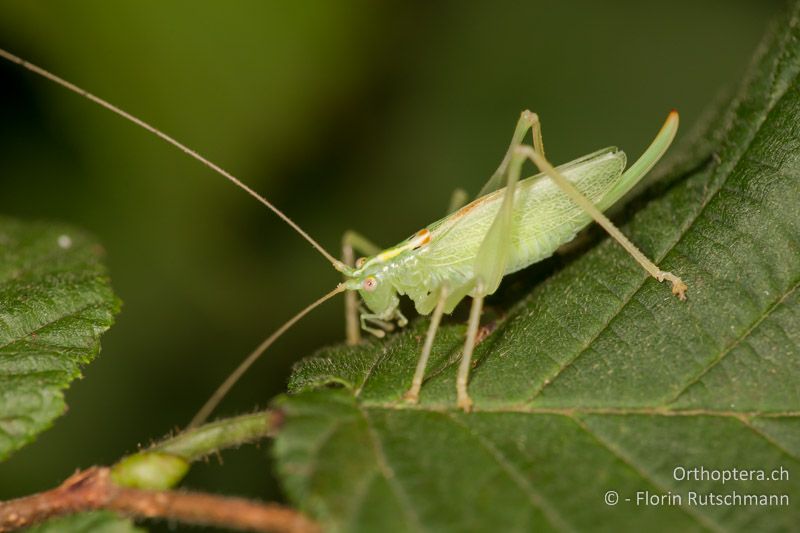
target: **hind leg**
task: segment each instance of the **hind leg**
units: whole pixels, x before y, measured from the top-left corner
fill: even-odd
[[[525,159],[515,146],[511,153],[511,158],[506,171],[506,188],[502,203],[479,249],[475,260],[473,298],[462,357],[457,376],[457,404],[464,412],[472,410],[472,402],[467,391],[468,380],[485,296],[495,292],[503,278],[511,248],[511,236],[513,228],[513,215],[515,188],[520,176],[522,165]]]
[[[566,178],[547,161],[544,157],[529,146],[519,146],[516,152],[530,159],[561,188],[564,193],[568,196],[588,214],[638,262],[649,274],[660,282],[670,281],[672,285],[672,292],[681,300],[685,300],[686,285],[681,279],[670,272],[662,271],[637,248],[607,217]]]
[[[476,197],[480,197],[504,186],[508,180],[508,172],[514,156],[514,151],[517,146],[521,145],[529,129],[532,133],[534,149],[544,156],[543,138],[540,119],[537,114],[525,109],[521,114],[514,131],[511,142],[503,159],[496,170],[480,191]]]

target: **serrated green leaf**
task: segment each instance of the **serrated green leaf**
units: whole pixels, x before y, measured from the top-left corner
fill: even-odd
[[[73,380],[81,376],[81,367],[94,359],[100,350],[99,336],[112,325],[114,314],[119,310],[119,302],[111,290],[105,268],[101,262],[102,248],[83,233],[71,227],[47,223],[25,223],[0,217],[0,461],[50,426],[53,420],[65,411],[63,391]]]
[[[800,524],[800,295],[800,84],[800,32],[797,3],[761,48],[737,98],[664,180],[657,184],[623,229],[665,269],[679,274],[689,286],[689,302],[682,303],[644,273],[616,244],[605,241],[535,288],[497,324],[497,330],[478,346],[470,388],[476,411],[466,415],[455,409],[455,368],[464,333],[463,325],[450,325],[439,330],[419,408],[403,405],[427,324],[424,320],[387,341],[325,350],[298,366],[289,385],[293,395],[278,400],[287,419],[274,447],[280,474],[292,500],[334,531],[521,531],[546,530],[679,531],[790,531]],[[676,480],[675,468],[786,470],[790,479],[777,481]],[[688,492],[787,496],[790,504],[771,505],[692,505]],[[680,505],[637,506],[637,493],[680,495]],[[621,499],[616,505],[606,505],[604,495],[613,489]]]
[[[110,512],[104,511],[96,511],[98,512],[83,513],[50,520],[40,525],[27,529],[31,533],[145,533],[147,530],[134,526],[129,519],[122,518]]]

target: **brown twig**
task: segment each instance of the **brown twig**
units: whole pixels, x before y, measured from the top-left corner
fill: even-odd
[[[127,516],[142,518],[161,518],[199,525],[215,526],[247,531],[282,533],[287,532],[295,533],[318,532],[318,526],[299,512],[276,504],[268,504],[242,499],[188,491],[159,491],[135,489],[119,486],[111,480],[109,468],[95,467],[76,473],[57,488],[29,496],[0,503],[0,533],[12,531],[39,523],[49,518],[94,510],[105,509]]]

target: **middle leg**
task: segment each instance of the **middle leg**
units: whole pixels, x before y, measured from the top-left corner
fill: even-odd
[[[451,196],[447,212],[448,215],[456,211],[462,207],[467,203],[468,199],[468,195],[466,191],[462,188],[458,188],[453,191]]]
[[[443,315],[449,292],[446,286],[442,286],[439,291],[437,304],[431,316],[431,321],[426,336],[422,351],[419,358],[411,386],[404,396],[405,400],[413,404],[417,403],[429,357],[432,349],[432,345]]]
[[[477,283],[475,296],[473,297],[468,324],[464,349],[458,371],[456,384],[457,392],[457,406],[467,413],[472,410],[473,403],[467,391],[467,385],[472,363],[472,357],[475,347],[478,329],[480,321],[484,298],[482,283]]]

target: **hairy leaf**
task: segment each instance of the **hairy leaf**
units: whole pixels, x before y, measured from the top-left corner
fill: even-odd
[[[663,179],[650,189],[623,226],[626,233],[665,269],[679,274],[689,286],[689,302],[682,303],[644,273],[615,243],[605,240],[532,290],[495,325],[495,331],[479,345],[469,388],[476,410],[468,415],[455,409],[455,369],[463,339],[464,325],[446,325],[438,334],[419,407],[404,405],[402,395],[409,386],[428,321],[423,320],[387,341],[325,350],[300,364],[292,377],[291,394],[278,400],[287,418],[275,448],[280,474],[293,501],[333,530],[410,531],[657,530],[662,531],[727,530],[788,531],[800,524],[800,301],[797,289],[800,278],[800,31],[797,6],[768,37],[736,98]],[[713,480],[711,470],[735,468],[787,472],[788,481]],[[770,506],[740,503],[699,505],[709,492],[719,495],[766,495]],[[666,505],[644,505],[639,498],[649,495],[679,495]],[[607,491],[616,491],[620,499],[612,506],[603,501]],[[787,496],[791,504],[769,499],[769,495]]]
[[[24,223],[0,217],[0,461],[31,440],[66,410],[62,391],[81,374],[80,368],[94,359],[100,350],[99,335],[110,327],[120,304],[110,287],[105,268],[101,262],[102,249],[87,236],[73,228],[48,223]]]

